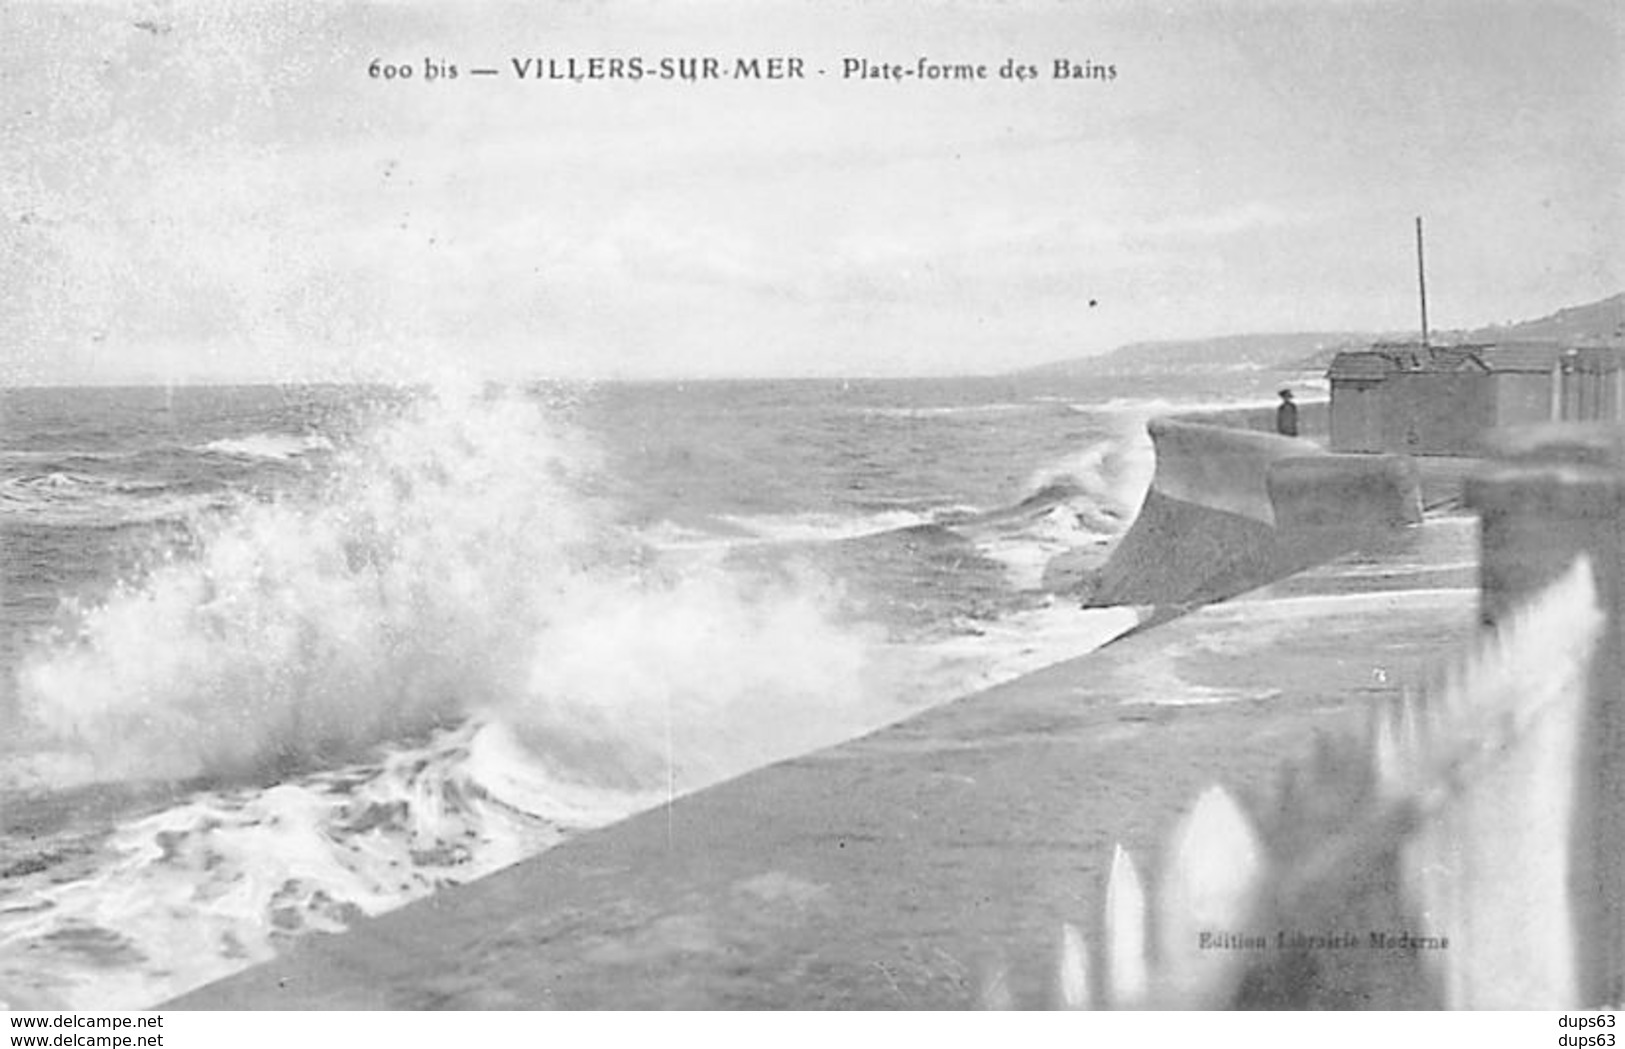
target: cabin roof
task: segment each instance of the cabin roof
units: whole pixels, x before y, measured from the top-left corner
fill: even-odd
[[[1478,344],[1459,344],[1447,346],[1425,347],[1421,343],[1379,342],[1364,350],[1345,351],[1335,356],[1328,369],[1328,377],[1334,379],[1379,380],[1394,372],[1456,372],[1467,371],[1482,372],[1491,370],[1478,354],[1484,347]]]
[[[1560,343],[1506,343],[1491,345],[1480,354],[1492,372],[1550,372],[1565,350]]]
[[[1426,347],[1417,342],[1378,342],[1367,349],[1341,352],[1332,359],[1327,374],[1329,379],[1378,381],[1395,372],[1549,373],[1563,358],[1572,357],[1578,367],[1588,370],[1611,370],[1625,366],[1625,347],[1614,345],[1575,348],[1556,342],[1526,342],[1460,344]]]
[[[1371,351],[1345,351],[1337,354],[1330,363],[1327,377],[1334,380],[1381,380],[1389,373],[1398,369],[1397,363],[1387,355]]]

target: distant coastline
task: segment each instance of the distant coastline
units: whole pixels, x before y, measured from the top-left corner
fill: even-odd
[[[1338,351],[1364,347],[1374,342],[1415,337],[1415,332],[1321,331],[1317,332],[1247,334],[1131,343],[1101,355],[1065,359],[1009,373],[1015,376],[1058,376],[1073,377],[1111,373],[1152,373],[1193,368],[1252,368],[1295,372],[1323,370]],[[1478,341],[1561,341],[1579,344],[1625,340],[1625,291],[1593,302],[1562,308],[1548,315],[1527,321],[1432,333],[1439,343]]]

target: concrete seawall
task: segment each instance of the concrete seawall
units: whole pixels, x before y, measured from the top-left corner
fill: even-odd
[[[1273,409],[1246,410],[1154,419],[1147,425],[1156,454],[1156,471],[1141,510],[1107,562],[1082,588],[1086,604],[1098,606],[1129,604],[1184,605],[1223,599],[1335,556],[1396,528],[1422,520],[1421,476],[1408,456],[1331,455],[1310,439],[1284,437],[1261,429],[1273,425]],[[1299,416],[1312,437],[1323,409]]]

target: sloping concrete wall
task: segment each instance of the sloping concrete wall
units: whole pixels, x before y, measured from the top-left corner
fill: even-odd
[[[1152,419],[1147,426],[1155,448],[1156,468],[1152,487],[1166,497],[1241,516],[1272,526],[1275,520],[1266,485],[1268,469],[1275,460],[1316,452],[1315,447],[1302,441],[1273,434],[1171,418]]]
[[[1201,603],[1233,595],[1357,547],[1368,536],[1421,520],[1421,484],[1413,461],[1403,456],[1333,455],[1308,441],[1215,424],[1220,415],[1154,419],[1147,425],[1156,453],[1156,472],[1140,513],[1105,565],[1086,585],[1085,602],[1090,605]]]

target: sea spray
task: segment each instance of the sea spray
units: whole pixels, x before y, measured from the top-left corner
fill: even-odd
[[[1128,529],[1148,491],[1155,468],[1154,453],[1143,416],[1122,412],[1111,415],[1112,434],[1033,472],[1026,488],[1040,496],[1053,494],[1056,504],[1016,538],[1020,541],[1003,546],[989,544],[989,554],[1006,563],[1012,584],[1023,589],[1070,590],[1089,572],[1104,563],[1107,545]]]
[[[825,594],[797,591],[790,582],[746,584],[711,565],[663,566],[588,495],[597,461],[590,448],[520,397],[427,396],[384,418],[333,458],[330,479],[311,495],[239,503],[232,512],[197,520],[193,546],[84,613],[72,635],[32,655],[21,669],[19,691],[26,714],[59,743],[88,758],[90,779],[164,778],[265,779],[357,758],[371,745],[457,722],[476,710],[513,720],[526,738],[581,775],[588,766],[617,785],[652,774],[651,739],[665,740],[668,719],[696,780],[737,766],[741,758],[710,753],[751,706],[857,704],[866,638],[834,624]]]
[[[872,631],[838,622],[839,591],[804,569],[744,576],[712,551],[664,557],[615,525],[613,510],[596,499],[598,456],[532,401],[479,395],[431,396],[391,410],[332,456],[329,477],[314,489],[194,519],[190,541],[80,615],[74,628],[28,656],[18,676],[23,708],[42,746],[32,763],[52,784],[162,779],[192,781],[184,801],[106,829],[42,844],[23,858],[0,903],[0,1000],[43,1007],[144,1005],[269,956],[282,938],[333,929],[536,853],[573,829],[602,824],[749,768],[848,737],[906,712],[876,698]]]
[[[714,529],[716,510],[683,516],[723,543],[651,543],[682,503],[622,506],[625,496],[665,479],[599,452],[542,403],[472,390],[404,401],[392,392],[368,426],[349,421],[289,460],[255,456],[257,485],[217,496],[147,568],[73,616],[56,641],[33,648],[18,681],[29,723],[28,784],[58,791],[53,806],[104,793],[105,783],[150,801],[7,839],[0,883],[0,1002],[62,1006],[145,1006],[270,955],[281,941],[378,913],[544,850],[575,830],[604,824],[757,765],[849,737],[930,705],[1094,647],[1137,622],[1134,609],[1083,611],[1058,603],[969,620],[963,551],[943,544],[918,551],[881,535],[846,542],[885,545],[917,595],[930,558],[953,554],[948,627],[879,644],[884,629],[846,622],[854,602],[820,573],[786,564],[849,534],[820,528],[799,546],[745,527]],[[1015,543],[1032,524],[1031,507],[965,525],[974,543],[1007,526]],[[915,500],[906,512],[965,518],[978,511]],[[833,576],[891,561],[829,558]],[[240,469],[217,448],[196,453],[218,470]]]
[[[1123,520],[1132,517],[1150,484],[1155,468],[1154,450],[1145,428],[1147,415],[1116,413],[1109,417],[1113,429],[1107,438],[1089,443],[1079,450],[1035,470],[1027,482],[1027,490],[1036,492],[1055,485],[1072,485],[1091,498],[1099,513]]]
[[[244,437],[216,439],[204,445],[202,451],[240,458],[284,461],[318,452],[331,450],[332,444],[328,438],[318,433],[296,434],[268,433],[256,433]]]
[[[517,405],[485,405],[481,411],[420,403],[338,456],[330,482],[317,497],[261,503],[243,499],[232,513],[195,521],[194,551],[160,565],[83,616],[76,637],[28,660],[20,673],[25,711],[93,757],[97,777],[261,776],[348,753],[362,745],[424,727],[487,699],[517,638],[504,611],[526,597],[515,556],[529,529],[545,529],[549,543],[528,542],[526,553],[550,557],[573,524],[548,470],[555,457]]]
[[[502,711],[529,747],[547,756],[550,769],[573,778],[631,790],[669,782],[679,790],[693,789],[754,766],[837,741],[877,725],[875,704],[865,704],[869,646],[865,634],[831,626],[832,601],[810,584],[792,590],[777,582],[748,588],[716,567],[696,568],[660,587],[627,580],[611,586],[595,586],[566,596],[575,613],[555,624],[537,649],[521,699]]]

